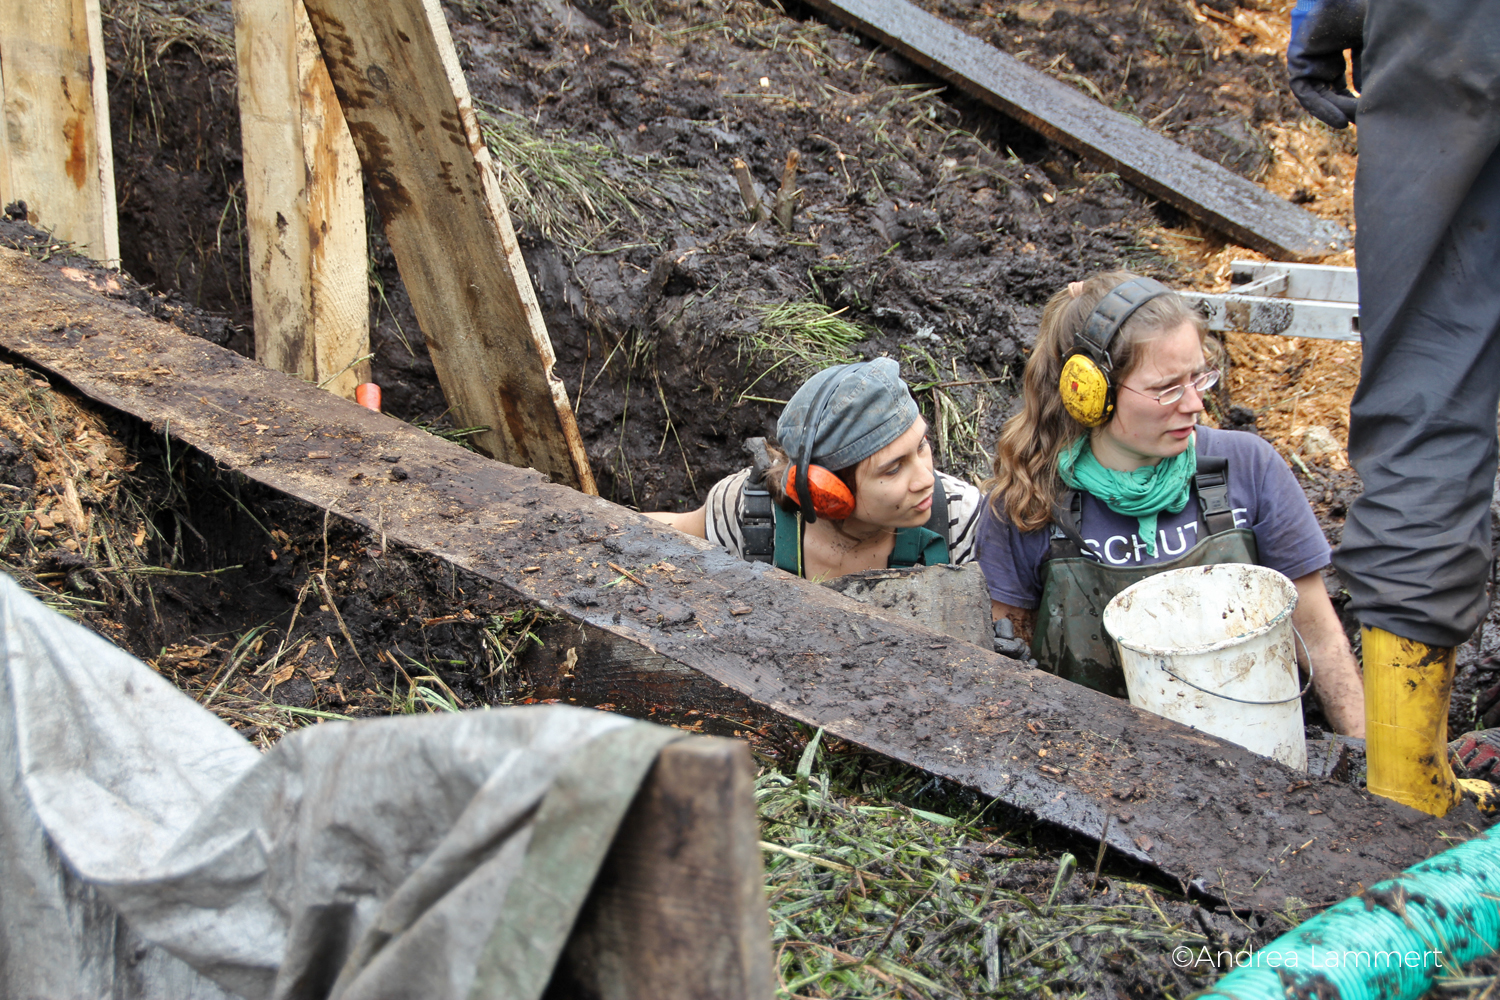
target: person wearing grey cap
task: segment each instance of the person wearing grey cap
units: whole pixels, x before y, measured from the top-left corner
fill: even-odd
[[[683,513],[651,512],[646,515],[715,543],[738,557],[769,562],[809,579],[822,581],[873,568],[971,562],[981,497],[976,486],[934,470],[927,425],[892,359],[881,359],[827,368],[810,378],[790,399],[777,424],[779,446],[756,438],[749,444],[757,463],[714,484],[701,508]]]

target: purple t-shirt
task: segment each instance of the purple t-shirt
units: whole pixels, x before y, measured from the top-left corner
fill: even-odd
[[[1229,460],[1229,496],[1236,527],[1251,527],[1256,537],[1259,563],[1294,579],[1322,569],[1330,562],[1331,550],[1300,487],[1284,460],[1269,443],[1251,433],[1198,427],[1195,446],[1200,457],[1222,457]],[[1084,553],[1107,565],[1131,567],[1174,559],[1198,543],[1198,507],[1192,499],[1179,514],[1160,514],[1154,558],[1140,541],[1138,519],[1116,513],[1085,492],[1080,530],[1088,546]],[[1050,527],[1023,533],[986,506],[977,541],[978,556],[992,599],[1018,608],[1036,609],[1042,592],[1041,568],[1049,547]]]

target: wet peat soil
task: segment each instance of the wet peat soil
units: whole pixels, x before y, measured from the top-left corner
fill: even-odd
[[[489,583],[271,490],[171,440],[166,431],[91,402],[29,369],[0,361],[0,559],[28,592],[132,652],[264,749],[293,729],[327,719],[560,700],[563,692],[533,681],[533,671],[565,626],[531,607],[495,599]],[[978,840],[947,839],[925,852],[971,908],[981,892],[999,915],[1022,904],[1033,910],[1054,895],[1057,908],[1111,916],[1110,933],[1081,933],[1066,961],[1036,955],[1001,974],[1002,989],[1014,994],[1016,978],[1048,984],[1044,995],[1115,997],[1182,996],[1211,981],[1214,966],[1207,957],[1187,973],[1171,963],[1172,946],[1231,950],[1262,945],[1289,926],[1290,914],[1230,914],[1156,886],[1151,874],[1110,856],[1096,887],[1085,870],[1060,890],[1054,888],[1062,852],[1072,850],[1086,870],[1096,846],[991,806]],[[766,715],[714,716],[685,704],[600,705],[693,731],[717,732],[748,739],[760,761],[789,774],[804,752],[810,732]],[[914,773],[901,797],[864,793],[848,804],[881,808],[906,807],[965,817],[981,806],[971,791]],[[854,790],[910,771],[878,756],[833,741],[823,750]],[[951,938],[960,952],[980,930],[961,921],[944,937],[914,918],[889,952],[893,961]],[[952,974],[983,989],[984,968],[959,966]],[[1034,949],[1007,939],[1001,946],[1013,958]],[[843,949],[853,944],[835,932],[827,943]],[[81,265],[83,280],[109,280]],[[774,842],[786,839],[779,827],[764,834]],[[1076,916],[1080,930],[1095,920]]]
[[[1154,233],[1183,219],[1030,132],[957,96],[900,58],[794,7],[785,12],[743,0],[596,7],[558,3],[467,0],[446,9],[474,98],[530,151],[506,158],[536,197],[512,198],[517,228],[603,494],[639,509],[675,509],[698,502],[711,482],[742,464],[742,438],[773,429],[777,407],[812,366],[846,352],[897,357],[914,383],[943,437],[942,457],[951,470],[982,475],[985,448],[1013,403],[1014,382],[1047,295],[1088,271],[1125,265],[1170,278],[1177,272]],[[249,321],[232,63],[222,33],[226,4],[113,3],[107,13],[124,266],[139,279],[236,320],[219,341],[245,351]],[[1157,0],[1117,13],[1109,4],[937,5],[936,12],[1253,177],[1271,169],[1274,151],[1260,128],[1297,117],[1268,47],[1238,44],[1255,33],[1224,27],[1236,17],[1276,21],[1268,6],[1214,8]],[[393,415],[443,427],[445,405],[388,248],[373,236],[372,311],[376,378]],[[817,302],[858,326],[858,343],[831,347],[791,329],[798,357],[763,344],[776,338],[768,309]],[[791,151],[801,155],[793,227],[749,223],[732,164],[741,159],[769,208]],[[606,188],[570,188],[569,165],[604,174]],[[141,14],[159,9],[186,14],[168,24]]]
[[[899,358],[935,428],[949,469],[982,477],[985,448],[1008,413],[1042,301],[1066,280],[1120,265],[1183,280],[1232,247],[1032,133],[950,94],[907,62],[798,9],[720,2],[620,6],[463,0],[446,7],[472,91],[504,121],[519,115],[537,137],[597,165],[624,201],[561,195],[554,203],[511,206],[602,493],[641,510],[695,505],[711,482],[740,465],[739,441],[774,429],[775,413],[810,365],[848,351]],[[462,706],[549,696],[528,686],[523,655],[546,622],[499,602],[421,553],[400,553],[172,445],[155,430],[68,398],[18,370],[0,373],[0,477],[7,489],[4,555],[17,577],[203,697],[213,690],[227,717],[263,746],[318,712],[373,715],[448,696]],[[1310,207],[1347,222],[1347,138],[1307,130],[1279,81],[1277,3],[1152,0],[1124,9],[1104,3],[929,3],[927,8]],[[105,3],[124,269],[164,295],[125,286],[137,305],[246,354],[251,342],[238,131],[226,2]],[[372,208],[371,310],[375,373],[390,413],[440,429],[448,426],[440,389]],[[861,340],[832,349],[796,332],[777,350],[767,311],[788,302],[817,302],[859,326]],[[742,158],[768,205],[790,150],[802,155],[793,228],[749,223],[731,168]],[[1310,457],[1298,472],[1333,542],[1357,483],[1352,474]],[[1465,654],[1450,728],[1471,727],[1474,693],[1494,681],[1494,614]],[[792,761],[806,735],[755,719],[760,753]],[[1125,974],[1123,995],[1181,994],[1184,981],[1160,970]],[[1232,411],[1228,394],[1216,401],[1222,422],[1254,428],[1255,410]],[[704,722],[660,706],[630,706],[693,727]],[[1290,364],[1277,385],[1298,385]],[[361,636],[356,657],[343,634]]]
[[[715,480],[744,464],[743,438],[774,432],[778,403],[815,367],[847,357],[886,354],[900,360],[933,427],[941,465],[978,481],[987,473],[988,449],[1009,412],[1042,302],[1066,281],[1101,268],[1127,266],[1172,280],[1219,281],[1236,248],[1025,129],[963,98],[900,58],[795,6],[783,11],[744,0],[599,6],[465,0],[445,7],[461,60],[503,161],[515,165],[511,209],[602,494],[639,510],[691,508]],[[1273,0],[1153,0],[1126,9],[1086,0],[1009,6],[929,1],[928,8],[993,44],[1298,201],[1348,223],[1349,136],[1311,128],[1280,81],[1285,14]],[[105,6],[124,264],[140,280],[226,317],[211,339],[246,353],[250,345],[238,135],[227,5],[206,0],[118,0]],[[371,311],[375,374],[389,413],[436,429],[451,428],[440,388],[371,205]],[[792,228],[749,220],[733,166],[742,160],[765,207],[774,203],[788,152],[801,155]],[[774,314],[787,304],[807,306],[852,322],[839,342]],[[1208,419],[1252,429],[1257,413],[1233,406],[1226,390]],[[1297,383],[1298,371],[1272,373],[1269,391]]]
[[[0,491],[10,501],[0,509],[0,554],[28,590],[129,649],[264,748],[291,729],[325,718],[549,700],[562,694],[533,683],[532,669],[553,624],[531,608],[495,599],[487,583],[286,497],[171,441],[168,431],[98,407],[20,366],[0,366]],[[1174,941],[1183,941],[1193,955],[1264,945],[1299,914],[1234,914],[1150,888],[1151,876],[1109,857],[1098,889],[1088,889],[1085,874],[1057,893],[1057,905],[1113,914],[1134,910],[1135,938],[1120,940],[1102,932],[1080,933],[1068,961],[1041,960],[1001,976],[1035,975],[1038,967],[1053,995],[1180,997],[1209,983],[1210,959],[1187,972],[1172,965]],[[1094,846],[992,808],[985,829],[994,841],[942,848],[947,870],[960,880],[1041,902],[1053,893],[1060,852],[1072,849],[1086,870]],[[726,732],[748,738],[763,761],[787,771],[801,755],[809,733],[765,717],[711,717],[680,704],[608,706],[689,729]],[[976,804],[971,793],[933,780],[901,802],[961,816]],[[97,283],[105,293],[139,302],[142,291],[81,261],[57,260],[77,280]],[[891,763],[835,744],[844,772],[880,774]],[[51,241],[19,240],[16,226],[6,226],[0,238],[45,254]],[[192,312],[165,303],[159,312],[189,325]],[[1005,944],[1011,957],[1033,948]]]

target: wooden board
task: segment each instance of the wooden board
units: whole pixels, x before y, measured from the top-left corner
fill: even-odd
[[[267,366],[299,376],[351,399],[356,385],[368,379],[369,334],[366,237],[360,164],[300,0],[234,0],[237,67],[257,359]]]
[[[555,357],[500,189],[496,167],[484,143],[455,50],[437,0],[384,0],[376,17],[363,0],[309,0],[307,8],[437,374],[457,425],[489,428],[470,439],[484,452],[516,465],[534,468],[561,482],[593,494],[596,490],[565,387],[553,374]]]
[[[8,0],[0,5],[0,106],[5,121],[0,131],[0,204],[26,201],[29,222],[77,245],[80,251],[97,260],[117,266],[119,253],[111,140],[107,102],[101,18],[98,0]]]
[[[1091,161],[1116,172],[1131,183],[1244,245],[1272,256],[1302,260],[1316,259],[1347,248],[1352,238],[1347,229],[1295,206],[1231,171],[1196,154],[1089,97],[904,0],[808,0],[812,6],[876,39],[971,95]]]
[[[827,582],[824,586],[880,609],[885,615],[921,622],[927,628],[973,644],[988,646],[992,640],[991,601],[979,564],[971,563],[960,567],[946,565],[869,570],[851,574]]]
[[[1180,884],[1240,905],[1279,908],[1293,895],[1313,905],[1331,903],[1440,851],[1483,821],[1469,805],[1440,821],[1342,784],[1315,781],[1247,750],[911,623],[770,567],[748,562],[623,508],[474,454],[162,324],[67,279],[56,267],[0,250],[0,346],[105,404],[130,414],[260,483],[328,511],[391,545],[418,550],[489,583],[493,591],[567,619],[544,636],[564,698],[625,703],[640,684],[662,703],[776,713],[965,785],[1075,835],[1098,838],[1109,815],[1108,845]],[[381,455],[400,455],[405,478],[397,481]],[[630,570],[644,586],[615,573],[610,562]]]
[[[775,993],[768,911],[754,797],[754,767],[746,744],[727,739],[693,738],[665,746],[620,827],[547,990],[547,1000],[650,998],[657,1000],[765,1000]]]
[[[292,0],[297,22],[296,39],[303,156],[308,181],[307,228],[312,249],[311,288],[311,314],[314,337],[314,379],[320,386],[351,400],[358,385],[370,380],[370,342],[368,248],[363,177],[359,159],[302,1]]]

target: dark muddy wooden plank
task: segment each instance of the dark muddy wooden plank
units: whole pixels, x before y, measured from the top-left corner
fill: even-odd
[[[774,994],[769,919],[753,792],[754,768],[746,744],[729,739],[695,738],[665,746],[623,821],[546,993],[546,1000],[635,997],[657,1000],[764,1000]]]
[[[448,30],[436,0],[381,0],[374,10],[363,0],[305,0],[305,5],[387,235],[456,425],[488,427],[473,438],[477,447],[506,461],[540,470],[560,482],[595,493],[592,475],[565,389],[552,372],[555,358],[499,185],[498,171],[488,152]]]
[[[888,46],[962,90],[1086,158],[1116,172],[1131,183],[1246,246],[1282,259],[1313,260],[1347,248],[1352,237],[1347,229],[1293,205],[1252,182],[1200,156],[1046,74],[1029,67],[1009,55],[904,0],[809,0],[812,6]]]
[[[67,380],[91,398],[145,420],[256,480],[495,583],[496,589],[560,613],[575,623],[552,652],[559,661],[575,650],[574,682],[596,692],[639,676],[661,678],[654,694],[674,691],[672,673],[691,671],[760,706],[969,786],[1081,835],[1097,837],[1110,813],[1109,844],[1172,877],[1239,904],[1280,907],[1288,896],[1327,904],[1445,848],[1443,835],[1465,838],[1477,816],[1469,806],[1439,821],[1339,784],[1312,783],[1273,761],[977,648],[885,617],[849,598],[760,564],[748,563],[608,502],[549,483],[539,474],[491,461],[194,338],[66,280],[54,267],[0,250],[0,346]],[[398,455],[408,478],[396,481],[382,455]],[[610,562],[630,569],[645,584],[615,580]],[[643,653],[631,663],[614,652],[627,642]]]

